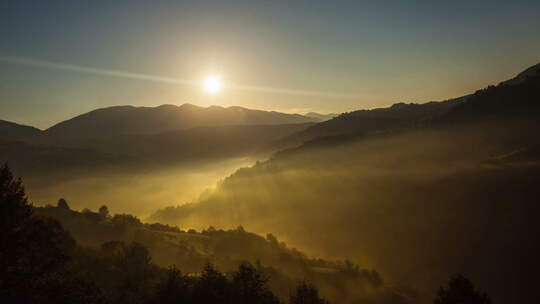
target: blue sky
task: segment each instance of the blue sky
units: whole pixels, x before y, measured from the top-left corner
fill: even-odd
[[[460,96],[490,84],[495,84],[540,61],[540,1],[263,1],[198,0],[194,1],[5,1],[0,1],[0,55],[115,71],[189,80],[198,83],[208,74],[219,74],[226,85],[236,86],[213,96],[204,93],[198,86],[107,76],[0,60],[0,118],[43,127],[96,108],[124,104],[151,106],[163,104],[233,105],[293,112],[311,111],[336,112],[389,105],[395,102],[423,102]],[[286,88],[314,94],[288,94]],[[253,87],[265,90],[245,90]]]

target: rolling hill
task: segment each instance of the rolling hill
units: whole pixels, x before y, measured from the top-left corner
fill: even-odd
[[[23,140],[32,137],[40,135],[42,131],[34,127],[19,124],[3,120],[0,120],[0,139],[9,140]]]
[[[156,107],[146,107],[120,106],[98,109],[59,123],[46,130],[44,136],[39,140],[51,142],[84,138],[99,138],[123,135],[144,134],[155,134],[170,131],[200,127],[235,125],[272,125],[316,122],[319,120],[297,114],[287,114],[270,111],[253,110],[240,107],[229,107],[211,106],[206,108],[188,104],[184,104],[180,106],[170,105],[164,105]]]
[[[323,114],[315,112],[310,112],[303,115],[305,116],[317,119],[321,121],[324,121],[329,120],[339,115],[340,114],[333,113]]]

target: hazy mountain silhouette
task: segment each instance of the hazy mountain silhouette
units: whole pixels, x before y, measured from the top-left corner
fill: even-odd
[[[98,138],[86,138],[56,141],[63,146],[90,149],[116,155],[126,155],[162,163],[167,161],[182,162],[198,159],[223,158],[229,157],[244,156],[256,153],[263,145],[278,139],[300,131],[314,124],[312,123],[299,123],[297,124],[263,125],[209,126],[192,128],[181,130],[163,132],[158,134],[144,134],[126,135]]]
[[[526,70],[511,80],[503,82],[496,86],[490,86],[484,89],[478,91],[468,97],[466,101],[457,105],[441,117],[435,120],[437,122],[456,123],[469,122],[492,121],[519,119],[529,119],[537,121],[540,113],[540,63]]]
[[[315,122],[319,120],[297,114],[288,114],[270,111],[253,110],[235,106],[231,107],[210,106],[206,108],[184,103],[182,106],[166,105],[155,107],[118,106],[94,110],[57,124],[46,130],[45,134],[48,138],[61,139],[108,137],[120,135],[149,134],[205,126],[242,125],[270,125]]]
[[[305,116],[317,119],[321,121],[326,121],[331,119],[339,115],[339,114],[334,113],[324,114],[314,112],[310,112],[303,115]]]
[[[269,149],[281,149],[295,146],[319,137],[338,136],[349,138],[375,132],[423,127],[427,127],[440,122],[459,122],[464,120],[477,122],[498,118],[507,119],[526,116],[534,118],[540,106],[540,100],[538,87],[540,83],[540,64],[537,64],[520,73],[515,77],[496,86],[490,86],[472,94],[439,102],[434,101],[422,104],[408,103],[396,103],[389,107],[369,110],[360,110],[341,114],[333,119],[319,123],[300,132],[271,144]]]
[[[258,152],[263,145],[303,130],[314,124],[312,123],[299,123],[297,124],[269,125],[257,125],[215,126],[199,127],[181,130],[163,132],[158,134],[145,134],[121,135],[99,138],[95,137],[91,138],[56,139],[53,143],[64,147],[88,149],[110,154],[130,156],[151,161],[155,163],[167,164],[169,162],[185,162],[193,160],[212,159],[252,155]]]
[[[267,143],[304,129],[312,124],[302,124],[202,127],[152,134],[128,135],[99,138],[88,138],[59,141],[53,144],[42,144],[0,140],[0,161],[9,163],[16,172],[26,178],[28,189],[40,200],[56,199],[56,188],[70,182],[70,189],[65,195],[80,193],[95,183],[100,184],[105,183],[98,197],[106,194],[117,203],[132,206],[123,208],[132,212],[152,212],[156,207],[143,207],[148,204],[161,204],[152,200],[152,195],[144,196],[138,195],[137,202],[129,203],[129,197],[117,193],[130,188],[129,183],[140,183],[145,186],[154,183],[168,184],[160,191],[169,199],[195,196],[220,178],[227,176],[240,166],[248,165],[255,161],[254,158],[265,158],[269,155],[259,153],[260,148]],[[169,192],[169,187],[182,178],[189,178],[190,173],[196,175],[189,182],[176,186],[174,194]],[[87,203],[99,199],[88,192],[83,201]],[[114,186],[110,183],[114,179],[122,184]],[[162,171],[170,172],[163,175]],[[141,176],[137,178],[129,176]]]
[[[0,139],[0,162],[8,162],[15,170],[18,174],[29,173],[45,173],[52,174],[56,171],[64,171],[75,168],[82,169],[86,169],[104,166],[109,166],[128,161],[127,157],[120,157],[105,153],[97,152],[89,149],[85,149],[45,146],[46,145],[34,145],[19,141],[8,141]]]
[[[3,120],[0,120],[0,139],[11,140],[22,140],[31,137],[36,136],[41,134],[42,132],[41,130],[34,127],[19,124]]]
[[[386,108],[380,108],[369,110],[360,110],[341,114],[333,119],[321,122],[291,136],[281,139],[270,145],[270,149],[281,149],[295,146],[319,137],[336,136],[359,136],[370,132],[408,128],[423,124],[428,119],[439,116],[447,112],[453,107],[459,103],[464,101],[467,97],[466,96],[441,102],[430,102],[422,104],[408,103],[398,103]]]
[[[520,73],[515,77],[509,80],[502,82],[502,84],[506,84],[513,85],[518,84],[522,82],[528,78],[528,77],[537,75],[540,71],[540,63],[537,64],[528,68]]]

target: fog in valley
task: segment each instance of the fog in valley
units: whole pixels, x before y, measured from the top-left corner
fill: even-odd
[[[233,173],[239,168],[252,165],[256,160],[249,157],[237,158],[204,162],[197,162],[193,164],[173,165],[167,168],[139,170],[132,168],[127,170],[115,171],[100,170],[84,172],[79,176],[58,176],[56,180],[51,179],[51,176],[36,174],[27,177],[23,176],[28,194],[34,204],[40,206],[50,204],[54,206],[60,197],[68,200],[73,208],[78,209],[88,208],[94,210],[105,204],[115,213],[128,213],[143,218],[149,217],[157,208],[162,208],[172,205],[180,205],[192,201],[200,196],[200,194],[213,189],[218,182]]]
[[[533,287],[522,263],[529,264],[539,252],[537,235],[531,233],[539,228],[534,216],[539,210],[534,202],[540,193],[535,185],[539,177],[538,141],[534,132],[523,132],[518,136],[507,127],[501,129],[495,124],[465,128],[419,131],[401,134],[387,134],[330,145],[324,142],[277,155],[271,160],[248,169],[242,169],[211,192],[191,204],[159,211],[150,219],[181,226],[201,228],[206,226],[231,227],[240,224],[250,231],[262,233],[270,231],[306,251],[328,258],[352,257],[362,265],[378,269],[390,283],[399,285],[408,284],[423,286],[427,295],[434,291],[435,285],[457,269],[461,269],[494,292],[507,290],[510,294]],[[539,127],[533,122],[513,126],[516,131]],[[475,251],[465,259],[460,257],[471,248]]]
[[[514,304],[539,304],[540,294],[537,289],[540,266],[540,116],[540,1],[267,1],[257,0],[205,1],[0,1],[0,304]]]

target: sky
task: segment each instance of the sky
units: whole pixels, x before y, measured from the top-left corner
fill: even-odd
[[[389,0],[385,1],[271,0],[123,1],[82,1],[0,0],[0,119],[46,128],[61,121],[98,108],[119,105],[151,106],[190,103],[201,106],[218,105],[302,113],[312,111],[326,113],[387,106],[397,102],[424,102],[460,96],[509,78],[540,60],[540,1],[437,1]],[[218,94],[207,94],[199,85],[207,75],[219,75],[225,88]]]

